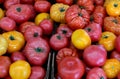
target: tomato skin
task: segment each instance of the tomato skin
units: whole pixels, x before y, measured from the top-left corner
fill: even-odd
[[[103,6],[104,2],[104,0],[91,0],[95,3],[94,4]]]
[[[98,67],[95,67],[91,69],[88,73],[86,77],[86,79],[107,79],[107,77],[103,69]]]
[[[88,47],[84,50],[83,54],[83,58],[86,64],[91,67],[96,67],[103,66],[105,64],[107,57],[107,52],[103,46],[99,45],[92,45]],[[92,60],[92,61],[91,62],[91,60]]]
[[[120,34],[117,38],[116,36],[115,42],[115,46],[116,52],[117,50],[120,54],[120,44],[119,39],[120,41]]]
[[[72,30],[80,29],[84,27],[86,26],[84,25],[87,25],[89,21],[90,16],[88,12],[84,9],[80,9],[78,5],[73,5],[71,6],[66,10],[65,17],[66,22],[68,25]]]
[[[29,78],[30,79],[44,79],[46,73],[45,69],[41,68],[43,67],[37,66],[32,66],[31,69],[31,74]]]
[[[75,57],[65,57],[58,65],[58,72],[59,76],[63,79],[80,79],[83,75],[85,70],[84,66],[82,62],[79,58]]]
[[[37,38],[42,36],[43,35],[43,31],[42,28],[41,28],[37,26],[34,26],[27,28],[24,33],[24,36],[26,40],[27,41],[31,39]]]
[[[61,34],[55,33],[57,34],[52,35],[52,37],[51,37],[49,42],[52,49],[56,50],[56,51],[61,49],[65,47],[67,47],[68,43],[68,38],[66,37],[62,34]]]
[[[114,50],[113,50],[110,55],[110,58],[115,58],[120,61],[120,53],[118,51]]]
[[[7,10],[10,6],[17,4],[21,3],[20,2],[20,0],[5,0],[4,5],[4,6]]]
[[[72,5],[73,1],[74,0],[56,0],[57,3],[61,3],[69,5]]]
[[[32,66],[33,65],[43,65],[46,61],[48,57],[49,51],[50,53],[50,48],[46,40],[40,37],[38,38],[32,39],[28,41],[27,42],[26,47],[25,45],[24,52],[26,57]]]
[[[8,17],[3,17],[0,21],[0,28],[1,28],[6,31],[10,31],[15,30],[16,26],[16,22],[12,19]]]
[[[120,79],[120,71],[117,76],[117,79]]]
[[[20,0],[20,3],[25,4],[33,4],[34,2],[34,0]]]
[[[49,12],[50,11],[51,3],[47,1],[38,1],[40,0],[36,1],[34,4],[34,7],[37,12]]]
[[[4,77],[8,76],[9,72],[9,67],[11,63],[11,61],[9,57],[7,56],[0,56],[0,78],[6,78]]]
[[[10,17],[11,18],[17,22],[15,23],[22,23],[29,20],[30,19],[31,11],[31,10],[28,5],[24,4],[14,4],[16,5],[12,5],[6,12],[6,16]],[[19,19],[18,20],[18,18],[19,18]]]

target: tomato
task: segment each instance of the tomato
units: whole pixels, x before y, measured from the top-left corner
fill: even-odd
[[[88,73],[86,79],[107,79],[106,75],[103,69],[98,67],[95,67],[91,69]]]
[[[109,17],[105,17],[104,20],[104,25],[103,29],[106,31],[108,31],[112,32],[117,35],[120,35],[120,17],[116,17],[108,16]]]
[[[72,34],[73,31],[71,30],[67,24],[60,24],[57,29],[57,33],[62,34],[63,34],[67,37],[70,38]]]
[[[8,44],[8,47],[7,52],[10,53],[18,51],[22,49],[25,43],[25,40],[23,35],[21,35],[23,34],[17,31],[7,31],[9,32],[5,32],[1,35],[7,40]]]
[[[107,76],[107,78],[113,78],[117,77],[117,75],[120,71],[120,64],[119,60],[115,59],[107,59],[105,64],[102,66],[104,67],[102,67],[105,72]]]
[[[38,12],[49,12],[50,11],[51,3],[47,1],[39,1],[39,0],[35,2],[34,5],[34,9]]]
[[[24,51],[26,57],[32,66],[33,65],[43,65],[46,61],[48,57],[49,51],[50,53],[50,48],[47,42],[47,41],[42,38],[39,37],[39,38],[32,39],[27,42],[25,46]]]
[[[22,33],[24,33],[26,29],[32,26],[35,26],[35,23],[33,22],[28,21],[26,22],[21,23],[18,30]]]
[[[5,16],[4,12],[2,8],[0,8],[0,19],[4,17]]]
[[[56,0],[57,3],[61,3],[69,5],[69,6],[73,4],[73,0]]]
[[[52,20],[48,19],[45,19],[41,21],[39,25],[39,27],[41,27],[43,31],[43,34],[46,35],[51,35],[53,30],[53,26],[54,24]]]
[[[35,24],[38,25],[39,25],[42,20],[46,19],[50,19],[50,15],[47,13],[38,13],[40,14],[36,15],[35,20]]]
[[[64,48],[60,49],[57,53],[56,58],[56,60],[59,65],[59,62],[63,60],[64,58],[69,56],[78,57],[78,56],[77,52],[76,52],[70,48]]]
[[[83,9],[87,10],[89,14],[93,12],[94,8],[94,5],[92,0],[78,0],[77,3],[80,7],[82,9]]]
[[[7,75],[8,77],[9,71],[9,67],[11,64],[10,58],[7,56],[0,56],[0,78],[4,79]]]
[[[52,19],[56,22],[65,23],[65,17],[64,19],[66,11],[69,7],[70,6],[62,3],[56,3],[52,5],[50,9],[50,15],[51,19]]]
[[[14,62],[18,60],[26,60],[26,59],[22,52],[16,51],[18,52],[13,52],[10,57],[12,62]]]
[[[6,39],[0,34],[0,56],[5,54],[7,51],[8,47],[8,43]]]
[[[114,44],[116,37],[117,36],[113,33],[108,31],[104,31],[103,33],[102,31],[102,35],[99,41],[98,42],[99,44],[104,46],[104,48],[108,51],[112,51],[115,47],[115,42]]]
[[[10,77],[13,79],[28,79],[30,75],[31,71],[31,67],[29,63],[27,61],[23,60],[19,60],[14,62],[10,65],[9,71]]]
[[[18,4],[20,4],[20,0],[5,0],[4,5],[5,8],[7,9],[13,5]]]
[[[7,16],[14,20],[18,23],[22,23],[29,20],[30,19],[31,11],[31,10],[28,5],[22,4],[14,4],[16,5],[12,5],[6,12],[6,16]],[[19,18],[19,19],[18,20],[18,18]]]
[[[24,33],[24,36],[26,40],[27,41],[34,38],[41,37],[43,35],[43,31],[42,28],[41,28],[37,26],[33,26],[28,28],[27,28]]]
[[[89,23],[84,29],[89,35],[91,39],[92,42],[96,42],[99,41],[100,37],[101,38],[102,33],[102,29],[100,25],[101,24],[93,23]]]
[[[113,50],[110,55],[110,58],[115,58],[120,61],[120,53],[115,50]]]
[[[77,49],[81,49],[82,50],[89,46],[90,44],[91,46],[91,41],[90,37],[86,31],[82,29],[78,29],[76,30],[72,33],[71,40],[73,44]]]
[[[59,34],[57,33],[55,34],[50,37],[50,41],[49,42],[52,49],[56,50],[56,51],[68,46],[68,38],[62,34]]]
[[[120,1],[110,1],[106,6],[106,11],[108,15],[113,16],[119,16],[120,14],[120,9],[119,11],[120,7]]]
[[[30,79],[44,79],[46,73],[45,69],[41,68],[43,67],[37,66],[32,66],[31,69],[31,74],[29,78]]]
[[[0,21],[0,28],[1,28],[6,31],[10,31],[15,30],[16,26],[16,22],[12,19],[8,17],[3,17]]]
[[[84,27],[88,24],[90,16],[88,12],[84,9],[79,8],[79,6],[74,4],[75,5],[72,5],[66,10],[65,15],[65,20],[69,27],[73,30],[80,29]]]
[[[96,67],[103,66],[105,64],[107,57],[107,52],[103,46],[99,45],[91,45],[85,49],[83,53],[83,58],[86,64],[91,67]],[[91,62],[91,60],[92,60],[92,61]]]
[[[73,56],[69,57],[65,57],[58,65],[58,68],[57,66],[59,76],[63,79],[80,79],[83,75],[85,71],[85,70],[84,66],[82,62],[79,58],[75,57],[71,57]]]
[[[116,51],[120,52],[120,44],[119,39],[120,41],[120,35],[116,37],[115,42],[115,47]]]

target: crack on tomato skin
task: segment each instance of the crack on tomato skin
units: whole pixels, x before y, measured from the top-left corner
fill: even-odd
[[[11,40],[15,40],[14,36],[11,35],[9,38]]]
[[[38,53],[39,53],[44,51],[45,50],[39,47],[37,47],[36,49],[35,47],[35,51]]]
[[[18,7],[16,8],[17,12],[21,12],[21,7]]]

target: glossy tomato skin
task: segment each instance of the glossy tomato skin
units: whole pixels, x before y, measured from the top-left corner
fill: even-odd
[[[57,33],[62,34],[63,34],[67,37],[70,38],[72,34],[73,31],[71,30],[67,24],[60,24],[58,28],[57,29]]]
[[[43,34],[46,35],[51,35],[53,30],[53,21],[52,21],[49,19],[44,19],[44,20],[40,22],[39,27],[41,27],[43,31]]]
[[[29,78],[30,79],[44,79],[46,73],[45,69],[44,69],[40,66],[32,66],[31,69],[31,74]]]
[[[67,47],[68,43],[68,38],[63,35],[64,34],[57,34],[59,33],[52,35],[49,42],[52,49],[54,49],[56,51],[61,49],[65,47]]]
[[[18,60],[26,60],[25,55],[24,57],[23,53],[18,51],[19,52],[13,52],[10,57],[12,62],[14,62]]]
[[[82,62],[79,58],[75,57],[65,57],[58,65],[58,72],[59,76],[63,79],[80,79],[83,75],[85,70],[84,66]]]
[[[88,47],[84,50],[83,54],[83,58],[86,64],[91,67],[97,67],[95,66],[99,67],[97,66],[103,66],[107,58],[107,52],[103,46],[101,45],[92,45]],[[92,61],[91,62],[91,60],[92,60]]]
[[[91,39],[92,42],[100,41],[99,40],[102,34],[102,29],[100,25],[100,24],[95,23],[91,23],[87,25],[84,29],[89,35]]]
[[[47,1],[43,1],[39,0],[34,3],[34,7],[37,12],[49,12],[50,11],[51,3]]]
[[[31,10],[28,5],[24,4],[14,4],[16,5],[12,5],[6,12],[6,16],[10,17],[11,18],[17,22],[15,23],[22,23],[29,20],[30,19],[31,11]],[[18,18],[19,18],[19,19],[18,20]]]
[[[95,67],[91,69],[88,73],[86,77],[86,79],[107,79],[107,77],[103,69],[98,67]]]
[[[32,39],[28,41],[24,49],[24,52],[26,57],[32,66],[33,65],[43,65],[46,61],[48,57],[49,51],[50,53],[50,48],[47,42],[47,41],[42,38],[39,37],[39,38]]]
[[[27,41],[31,39],[41,37],[43,35],[43,31],[42,28],[41,28],[37,26],[33,26],[28,28],[27,28],[24,33],[24,36],[26,40]]]
[[[66,23],[67,23],[69,27],[73,30],[80,29],[84,27],[86,26],[84,25],[87,25],[89,21],[90,16],[88,12],[84,9],[79,8],[79,6],[75,4],[75,5],[70,6],[66,11],[65,16]]]
[[[69,5],[72,5],[73,1],[74,0],[56,0],[57,3],[61,3]]]
[[[20,2],[20,0],[5,0],[4,5],[4,6],[7,10],[11,5],[19,4]]]
[[[115,51],[112,51],[111,55],[110,53],[110,58],[115,58],[120,61],[120,53],[118,51],[114,50]]]
[[[6,78],[4,77],[8,76],[9,71],[9,67],[11,63],[11,61],[9,57],[7,56],[0,56],[0,78]]]
[[[18,30],[22,33],[24,33],[26,29],[32,26],[35,26],[35,23],[33,22],[28,21],[26,22],[21,23]]]
[[[120,39],[120,34],[115,40],[115,48],[120,54],[120,41],[119,43]]]
[[[1,28],[6,31],[10,31],[15,30],[16,26],[16,22],[12,19],[8,17],[3,17],[0,21],[0,28]]]

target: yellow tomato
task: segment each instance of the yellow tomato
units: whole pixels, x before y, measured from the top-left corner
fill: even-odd
[[[4,16],[4,12],[0,7],[0,19],[4,17],[5,15]]]
[[[54,21],[62,23],[65,23],[65,19],[64,16],[65,18],[65,13],[68,8],[69,8],[69,5],[64,4],[60,3],[56,3],[52,5],[50,9],[50,16]]]
[[[90,37],[86,31],[82,29],[78,29],[76,30],[72,33],[71,40],[74,46],[79,49],[84,49],[90,45],[91,45],[91,41]]]
[[[6,53],[8,47],[8,43],[6,39],[1,35],[0,36],[0,56]]]
[[[108,15],[113,16],[119,16],[120,14],[120,1],[110,1],[106,6],[106,11]]]
[[[17,31],[8,31],[10,32],[5,32],[2,34],[5,39],[7,40],[8,44],[8,50],[7,48],[8,53],[16,52],[17,51],[22,50],[20,49],[24,46],[25,42],[24,36],[22,35],[23,34]]]
[[[50,19],[50,15],[47,13],[39,13],[35,18],[35,24],[38,25],[39,25],[42,20],[46,19]]]
[[[113,33],[108,31],[104,31],[106,32],[103,32],[101,37],[99,41],[99,44],[103,45],[107,51],[112,51],[114,48],[115,44],[114,44],[116,37],[117,36]]]
[[[107,59],[105,64],[103,65],[103,69],[105,72],[107,76],[107,78],[111,78],[109,79],[114,78],[115,78],[120,71],[120,64],[119,60],[115,59]]]
[[[10,77],[13,79],[28,79],[31,73],[31,67],[29,63],[27,61],[23,60],[19,60],[14,62],[10,65],[9,71]]]

